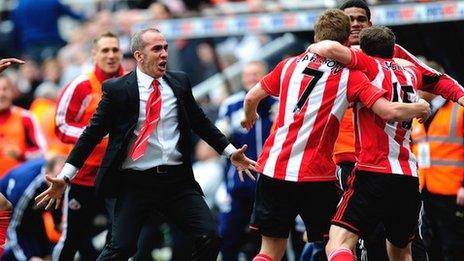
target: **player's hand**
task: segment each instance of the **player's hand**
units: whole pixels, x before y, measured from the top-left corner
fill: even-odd
[[[248,177],[255,181],[256,179],[252,173],[250,172],[252,171],[256,171],[256,167],[257,163],[247,157],[246,158],[245,152],[247,148],[247,145],[243,145],[240,149],[236,150],[234,153],[233,152],[230,158],[231,162],[236,168],[238,172],[240,180],[243,182],[244,180],[243,176],[243,172],[245,172]]]
[[[8,67],[13,64],[22,64],[26,63],[22,60],[15,58],[7,58],[3,59],[0,59],[0,73],[2,72]]]
[[[50,209],[55,203],[55,210],[56,208],[57,210],[60,205],[62,197],[66,188],[67,184],[63,178],[54,177],[47,175],[46,174],[45,178],[50,184],[50,186],[45,191],[40,194],[35,198],[36,206],[39,207],[46,205],[45,208],[46,210]]]
[[[456,201],[457,205],[462,206],[464,206],[464,187],[460,187],[459,191],[458,189],[457,197]]]
[[[259,118],[258,112],[257,114],[255,111],[254,115],[245,115],[245,117],[241,122],[241,126],[249,131],[254,125]]]
[[[458,102],[459,105],[464,107],[464,95],[463,97],[459,98],[457,102]]]
[[[430,104],[426,101],[423,99],[419,99],[419,100],[417,103],[422,111],[417,117],[419,121],[419,123],[423,123],[427,120],[431,113],[431,111]]]

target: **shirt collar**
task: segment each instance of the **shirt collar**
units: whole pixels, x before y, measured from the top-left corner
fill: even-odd
[[[122,67],[120,66],[118,70],[115,74],[111,75],[106,74],[99,66],[95,64],[95,67],[94,71],[97,78],[101,83],[106,80],[115,77],[122,76],[124,73],[124,71]]]
[[[151,88],[151,85],[154,79],[154,78],[147,74],[143,72],[137,67],[136,71],[137,77],[137,81],[139,85],[140,86],[144,88],[149,89]],[[162,77],[161,77],[157,79],[160,85],[161,88],[163,84],[163,82]]]

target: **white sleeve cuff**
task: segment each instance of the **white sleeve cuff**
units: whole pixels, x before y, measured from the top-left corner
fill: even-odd
[[[231,144],[229,144],[224,150],[222,154],[224,156],[227,158],[231,158],[229,157],[238,149],[236,148]]]
[[[76,176],[77,172],[78,169],[74,166],[69,163],[65,163],[65,164],[62,169],[60,173],[58,174],[57,178],[62,178],[65,176],[71,180]]]

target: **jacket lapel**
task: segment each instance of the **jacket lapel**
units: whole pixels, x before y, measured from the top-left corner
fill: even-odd
[[[139,93],[137,81],[137,78],[135,70],[134,71],[130,73],[127,77],[126,82],[125,81],[126,87],[127,95],[130,106],[132,106],[136,105],[137,111],[138,113],[139,109]]]
[[[182,92],[180,83],[168,72],[162,78],[166,81],[173,91],[173,92],[177,99],[178,106],[182,105],[183,103],[183,101],[181,93]]]

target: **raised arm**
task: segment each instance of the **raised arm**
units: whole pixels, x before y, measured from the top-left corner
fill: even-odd
[[[331,59],[336,60],[341,63],[346,65],[351,63],[352,59],[352,55],[350,49],[343,45],[338,42],[329,40],[325,40],[312,44],[309,48],[310,52],[315,53],[324,57]]]
[[[259,118],[259,116],[257,112],[257,108],[260,101],[270,95],[262,88],[261,83],[257,83],[247,94],[245,97],[244,104],[244,118],[241,122],[242,127],[247,128],[245,129],[250,130]]]

